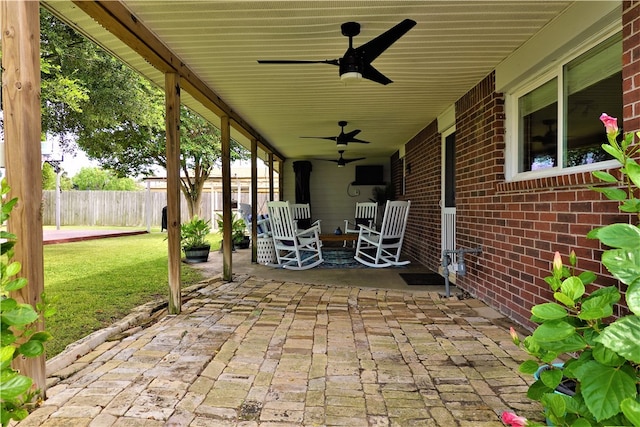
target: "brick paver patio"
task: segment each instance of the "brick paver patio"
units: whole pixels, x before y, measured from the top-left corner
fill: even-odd
[[[159,321],[120,340],[105,343],[67,367],[51,375],[47,401],[19,426],[369,426],[453,426],[500,427],[499,414],[504,410],[516,410],[519,414],[539,419],[538,408],[526,398],[527,378],[516,371],[525,355],[512,344],[503,319],[492,319],[481,315],[486,307],[475,299],[442,298],[435,292],[411,291],[300,284],[244,276],[229,284],[214,278],[186,296],[182,315],[162,317]]]

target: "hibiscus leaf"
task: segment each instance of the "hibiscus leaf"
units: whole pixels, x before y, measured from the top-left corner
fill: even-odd
[[[10,401],[15,399],[28,390],[32,384],[32,379],[26,376],[21,375],[14,371],[4,370],[0,376],[0,399],[3,401]]]
[[[597,238],[605,245],[615,248],[621,248],[632,249],[637,248],[640,244],[640,229],[634,225],[622,223],[616,223],[598,229]]]
[[[636,389],[635,372],[630,366],[626,365],[620,368],[605,366],[595,361],[590,361],[575,370],[577,377],[581,384],[581,392],[586,405],[595,418],[598,422],[605,419],[613,417],[620,412],[620,404],[627,397],[636,395]]]
[[[617,320],[604,329],[605,330],[594,340],[599,342],[619,355],[636,363],[640,363],[640,317],[634,315],[630,315]]]
[[[639,279],[640,279],[640,249],[632,250],[620,249],[606,250],[602,256],[602,262],[612,275],[624,283],[628,285]]]
[[[626,299],[628,308],[636,315],[640,315],[640,280],[635,280],[628,288],[626,294]]]
[[[536,341],[540,344],[547,342],[553,342],[560,341],[569,337],[575,333],[575,327],[566,322],[561,320],[553,320],[544,323],[538,326],[532,335]]]
[[[602,181],[610,183],[617,183],[618,179],[614,176],[607,172],[603,171],[595,171],[591,174],[596,177]]]
[[[621,403],[621,408],[624,414],[628,420],[632,422],[635,427],[640,427],[640,403],[636,402],[633,398],[625,398]]]
[[[534,306],[531,311],[538,318],[545,320],[550,320],[561,319],[567,317],[567,312],[565,308],[558,304],[554,303],[545,303]]]
[[[38,319],[38,315],[35,311],[31,305],[25,304],[21,304],[11,311],[3,312],[0,314],[2,321],[8,325],[12,326],[17,325],[25,325],[33,322]]]

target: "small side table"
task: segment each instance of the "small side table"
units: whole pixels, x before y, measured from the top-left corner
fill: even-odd
[[[262,264],[273,264],[277,262],[277,259],[275,251],[275,248],[272,237],[263,237],[257,239],[257,263]]]

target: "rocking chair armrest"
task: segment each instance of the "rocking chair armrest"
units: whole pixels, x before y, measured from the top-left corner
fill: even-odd
[[[358,225],[359,229],[359,234],[371,234],[380,235],[381,233],[370,227],[368,227],[362,224],[360,224]]]
[[[307,229],[303,230],[297,230],[296,232],[296,236],[299,237],[309,237],[312,235],[319,235],[320,233],[320,227],[318,221],[315,222],[313,226]]]

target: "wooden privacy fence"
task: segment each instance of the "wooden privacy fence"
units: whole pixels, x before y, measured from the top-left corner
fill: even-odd
[[[60,191],[60,226],[106,226],[147,227],[148,223],[152,227],[161,227],[162,210],[166,204],[166,193],[154,191]],[[216,216],[222,209],[222,194],[218,193],[209,193],[205,192],[202,196],[201,216],[208,220],[213,218],[212,225],[216,228]],[[56,199],[54,190],[44,190],[43,195],[43,225],[56,225]],[[266,212],[267,193],[258,193],[258,212]],[[187,202],[181,194],[181,217],[183,221],[188,218]],[[250,193],[241,193],[240,198],[241,203],[250,203]]]

